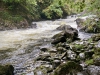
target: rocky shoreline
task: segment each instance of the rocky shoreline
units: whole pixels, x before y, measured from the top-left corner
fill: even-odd
[[[35,61],[35,63],[39,62],[41,64],[33,70],[34,74],[35,75],[100,75],[100,45],[99,47],[100,39],[100,33],[96,34],[95,34],[90,38],[85,40],[81,40],[78,36],[78,34],[79,34],[77,29],[70,27],[72,26],[67,25],[63,25],[61,26],[56,29],[57,31],[61,31],[61,32],[53,36],[51,39],[52,48],[45,48],[47,47],[40,48],[40,52],[41,51],[39,56]],[[3,68],[0,67],[0,75],[2,75],[7,71],[5,69],[5,72],[3,70]],[[13,70],[8,70],[12,73],[8,74],[4,74],[7,75],[13,75]]]
[[[65,25],[61,26],[56,29],[61,30],[62,30],[62,32],[57,34],[52,37],[53,41],[51,43],[53,44],[54,48],[50,49],[44,48],[41,49],[41,53],[39,57],[36,61],[40,61],[44,63],[42,65],[37,68],[36,68],[34,72],[35,72],[35,75],[39,75],[38,72],[42,72],[41,73],[40,75],[99,75],[100,73],[100,64],[99,66],[100,60],[100,47],[97,46],[100,41],[99,42],[100,38],[100,34],[96,34],[94,35],[90,38],[86,40],[81,40],[78,38],[78,34],[77,30],[69,26]]]

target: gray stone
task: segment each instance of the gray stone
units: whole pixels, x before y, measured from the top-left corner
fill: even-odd
[[[85,59],[85,53],[80,53],[79,56],[80,59]]]
[[[72,60],[76,59],[76,55],[75,52],[71,51],[72,50],[67,50],[67,57]]]
[[[87,67],[87,71],[89,74],[90,75],[100,75],[100,66],[91,65]]]

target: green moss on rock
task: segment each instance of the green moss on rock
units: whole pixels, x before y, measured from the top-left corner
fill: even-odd
[[[88,65],[90,65],[94,64],[93,59],[89,59],[84,62]]]
[[[14,75],[13,70],[14,72],[14,67],[11,65],[6,65],[4,66],[0,65],[0,75]]]
[[[82,66],[81,66],[78,64],[72,61],[70,61],[66,63],[62,63],[59,67],[57,67],[54,73],[54,75],[65,75],[71,73],[75,73],[81,71],[82,71]]]

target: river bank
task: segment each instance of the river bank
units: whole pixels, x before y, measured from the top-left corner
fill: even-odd
[[[53,75],[53,72],[54,73],[56,73],[59,75],[58,72],[60,67],[59,65],[63,63],[68,63],[65,65],[74,64],[75,64],[83,69],[81,69],[82,72],[77,74],[86,75],[86,74],[89,75],[95,74],[93,75],[99,75],[100,71],[100,68],[98,64],[99,63],[98,59],[96,60],[100,55],[99,52],[100,52],[100,48],[96,49],[94,48],[98,48],[95,46],[99,46],[99,35],[97,39],[95,39],[95,36],[92,40],[91,36],[95,34],[92,34],[78,31],[78,35],[77,37],[81,39],[75,40],[72,42],[64,41],[66,42],[60,43],[60,42],[54,45],[50,43],[53,41],[52,37],[57,34],[61,33],[64,30],[57,30],[56,28],[62,25],[70,25],[74,28],[77,28],[77,25],[75,21],[78,18],[76,17],[67,17],[67,19],[60,19],[53,21],[45,21],[33,22],[33,24],[35,23],[37,24],[37,28],[21,30],[17,30],[1,31],[0,34],[1,43],[0,44],[0,63],[4,65],[5,64],[11,64],[13,65],[15,69],[14,71],[15,75]],[[87,74],[87,72],[84,74],[84,72],[87,67],[89,74]],[[77,66],[71,65],[73,66],[68,70],[72,70],[76,68],[71,68]],[[92,73],[93,68],[95,68],[94,72]],[[73,71],[70,72],[74,73]],[[79,69],[76,70],[80,71],[79,70]],[[72,27],[71,29],[73,30]],[[77,32],[76,29],[75,31]],[[62,72],[65,73],[67,72]],[[67,52],[67,56],[66,54]],[[66,68],[68,68],[67,66]],[[96,36],[97,38],[97,35]]]

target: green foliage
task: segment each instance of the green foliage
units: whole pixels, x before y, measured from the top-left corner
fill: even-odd
[[[37,0],[37,5],[39,6],[40,10],[41,8],[44,9],[50,5],[53,1],[54,0]]]
[[[93,59],[89,59],[84,62],[88,65],[92,65],[93,63]]]
[[[41,18],[52,19],[60,18],[71,14],[72,13],[82,12],[87,5],[86,4],[87,1],[85,0],[0,0],[8,6],[6,8],[9,10],[13,11],[15,10],[19,11],[18,8],[19,10],[19,6],[21,6],[25,8],[26,10],[27,12],[28,10],[28,14],[30,14],[35,18],[33,19],[38,18],[38,20],[41,16]],[[91,4],[87,7],[91,10],[95,9],[96,13],[99,15],[100,8],[99,4],[100,6],[100,0],[89,0],[88,3]]]
[[[65,75],[70,73],[74,73],[74,74],[80,71],[82,71],[82,66],[81,66],[78,64],[72,61],[68,61],[67,63],[63,63],[59,66],[57,67],[54,73],[54,75]]]
[[[86,32],[89,32],[92,33],[90,32],[95,33],[99,33],[100,31],[100,20],[97,21],[95,18],[88,18],[83,22],[82,26],[83,24],[86,28]]]
[[[91,1],[90,2],[90,7],[88,9],[100,17],[100,13],[99,15],[100,9],[100,0],[93,0]]]
[[[11,20],[13,22],[21,22],[19,21],[23,20],[22,16],[18,15],[13,15],[6,11],[1,11],[0,14],[1,18],[5,20]]]
[[[8,3],[15,3],[13,2],[18,3],[23,2],[27,0],[2,0],[3,2]]]
[[[49,19],[53,19],[62,17],[63,12],[60,6],[61,5],[55,4],[53,5],[51,5],[42,11],[43,14]]]

